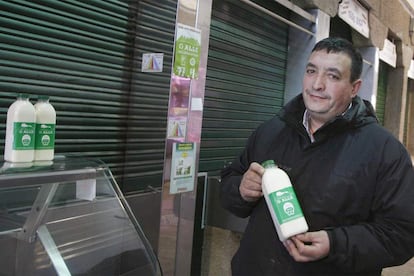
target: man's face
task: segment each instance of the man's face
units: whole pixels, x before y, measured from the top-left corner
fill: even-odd
[[[326,50],[322,50],[314,52],[310,55],[303,80],[303,97],[305,105],[313,121],[323,124],[336,116],[342,114],[347,108],[355,95],[356,96],[362,80],[357,80],[352,83],[350,79],[351,75],[351,59],[345,53],[327,53]]]

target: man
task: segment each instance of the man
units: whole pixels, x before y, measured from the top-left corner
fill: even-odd
[[[396,138],[378,124],[371,104],[357,96],[361,84],[362,58],[348,41],[338,38],[327,38],[317,43],[311,52],[303,79],[303,91],[283,108],[275,117],[261,125],[251,136],[243,153],[228,167],[222,171],[221,200],[223,206],[238,216],[250,218],[238,250],[232,260],[232,275],[381,275],[382,267],[401,265],[414,255],[414,171],[409,154]],[[279,241],[262,193],[261,179],[264,169],[260,164],[267,159],[273,159],[277,165],[288,173],[309,226],[309,231],[292,237],[283,243]]]

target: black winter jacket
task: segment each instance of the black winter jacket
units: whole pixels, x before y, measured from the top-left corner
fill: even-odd
[[[221,196],[222,205],[236,215],[242,217],[250,217],[239,248],[232,261],[232,275],[380,275],[383,267],[401,265],[414,255],[414,171],[408,152],[396,138],[378,124],[371,104],[357,97],[353,100],[352,107],[344,114],[327,123],[314,133],[315,143],[311,142],[302,122],[305,108],[301,94],[284,107],[277,116],[259,126],[249,139],[245,149],[238,159],[222,171]],[[263,198],[254,203],[249,203],[240,198],[239,187],[242,176],[252,162],[260,163],[272,158],[278,166],[288,172],[309,227],[309,231],[327,230],[330,238],[330,254],[325,258],[316,262],[302,263],[295,262],[279,240],[270,215]]]

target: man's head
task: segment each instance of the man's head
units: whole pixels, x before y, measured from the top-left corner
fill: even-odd
[[[322,40],[315,44],[314,49],[313,47],[312,52],[324,50],[330,53],[343,53],[349,56],[351,60],[351,83],[360,78],[362,71],[362,58],[360,54],[353,46],[350,42],[346,40],[341,38],[334,37],[332,38],[327,38]]]
[[[355,50],[350,42],[340,38],[327,38],[317,43],[314,47],[308,60],[305,73],[303,80],[303,97],[305,105],[311,117],[312,125],[316,129],[333,118],[345,112],[352,100],[357,94],[361,84],[362,59],[359,53]]]

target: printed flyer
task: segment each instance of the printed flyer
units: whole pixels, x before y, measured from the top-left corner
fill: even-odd
[[[170,194],[182,193],[183,192],[194,191],[195,172],[196,152],[196,143],[173,143],[172,156],[171,172],[170,185]]]
[[[184,141],[186,132],[186,127],[187,125],[186,118],[171,118],[173,119],[168,119],[168,139],[180,139],[180,141]]]
[[[162,53],[143,53],[142,58],[141,72],[162,72],[163,70],[163,60],[164,54]]]
[[[177,76],[194,79],[198,78],[198,73],[200,60],[201,48],[201,31],[197,29],[182,24],[178,24],[177,26],[175,48],[175,53],[173,70],[175,75]]]

